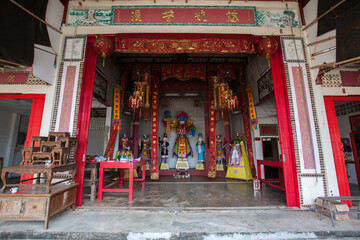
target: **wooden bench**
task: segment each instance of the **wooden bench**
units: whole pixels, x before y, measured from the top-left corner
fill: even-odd
[[[324,208],[325,202],[327,202],[329,211],[331,218],[333,227],[335,227],[334,216],[334,214],[358,214],[358,218],[360,221],[360,196],[343,196],[341,197],[320,197],[318,198],[322,200],[322,207],[320,216],[320,220],[322,220],[322,217],[325,211],[324,212]],[[343,212],[345,211],[337,212],[333,212],[331,206],[330,201],[344,201],[342,200],[354,201],[358,201],[358,206],[357,211],[349,211]]]

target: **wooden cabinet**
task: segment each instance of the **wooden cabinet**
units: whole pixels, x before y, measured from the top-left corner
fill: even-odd
[[[34,188],[30,185],[21,185],[17,193],[10,193],[8,190],[4,193],[0,194],[0,218],[9,220],[34,221],[44,221],[44,228],[47,229],[48,227],[49,218],[61,212],[70,207],[74,210],[76,201],[76,187],[78,184],[74,183],[69,185],[65,184],[61,184],[51,187],[51,193],[47,193],[46,189],[38,189]]]

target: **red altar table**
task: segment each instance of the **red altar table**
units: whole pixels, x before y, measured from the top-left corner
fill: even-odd
[[[276,161],[270,160],[257,160],[258,178],[260,181],[260,188],[262,185],[262,183],[266,184],[273,187],[277,188],[283,191],[285,191],[285,189],[283,186],[283,162]],[[277,179],[266,179],[266,175],[262,180],[261,171],[261,165],[273,167],[275,167],[279,169],[279,178]],[[270,182],[277,181],[279,182],[279,185],[277,185]]]
[[[140,186],[141,183],[143,189],[145,186],[145,167],[146,161],[142,160],[138,162],[110,162],[112,161],[106,162],[101,162],[100,164],[99,179],[98,200],[103,200],[103,192],[129,192],[129,201],[133,201],[133,191]],[[123,187],[124,179],[124,169],[129,169],[129,188],[126,189],[122,188],[108,188],[118,182],[118,181],[113,182],[105,186],[104,185],[104,169],[120,169],[120,187]],[[144,166],[142,168],[142,173],[141,178],[134,179],[134,169],[136,169],[140,166]],[[140,182],[134,187],[134,181]]]

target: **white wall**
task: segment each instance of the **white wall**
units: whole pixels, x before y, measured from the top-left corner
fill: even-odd
[[[360,88],[356,87],[322,87],[314,83],[320,69],[315,68],[310,70],[311,76],[311,82],[313,87],[315,104],[317,111],[317,117],[318,119],[321,142],[323,149],[324,162],[326,171],[325,172],[327,183],[328,192],[336,196],[339,194],[335,168],[333,152],[332,151],[330,137],[323,97],[326,96],[339,96],[358,95],[360,91]],[[336,40],[334,39],[329,41],[308,47],[306,47],[306,52],[310,67],[315,66],[320,64],[332,62],[336,61],[336,51],[332,51],[311,58],[312,53],[336,46]],[[304,36],[305,44],[307,44],[327,38],[336,35],[336,31],[334,30],[320,36],[317,36],[317,22],[303,32]],[[317,17],[317,10],[318,0],[312,0],[304,7],[304,14],[307,25]],[[336,73],[340,71],[337,69],[329,73]]]

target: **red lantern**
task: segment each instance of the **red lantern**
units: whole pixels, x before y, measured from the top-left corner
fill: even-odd
[[[270,55],[274,54],[277,51],[278,47],[278,43],[276,39],[270,36],[269,36],[265,38],[261,39],[257,46],[257,51],[260,56],[266,57],[267,61],[268,60],[270,66]]]
[[[94,47],[96,52],[102,56],[103,61],[103,65],[104,67],[106,57],[111,55],[114,51],[114,44],[112,38],[111,38],[107,36],[97,36],[94,42]]]

